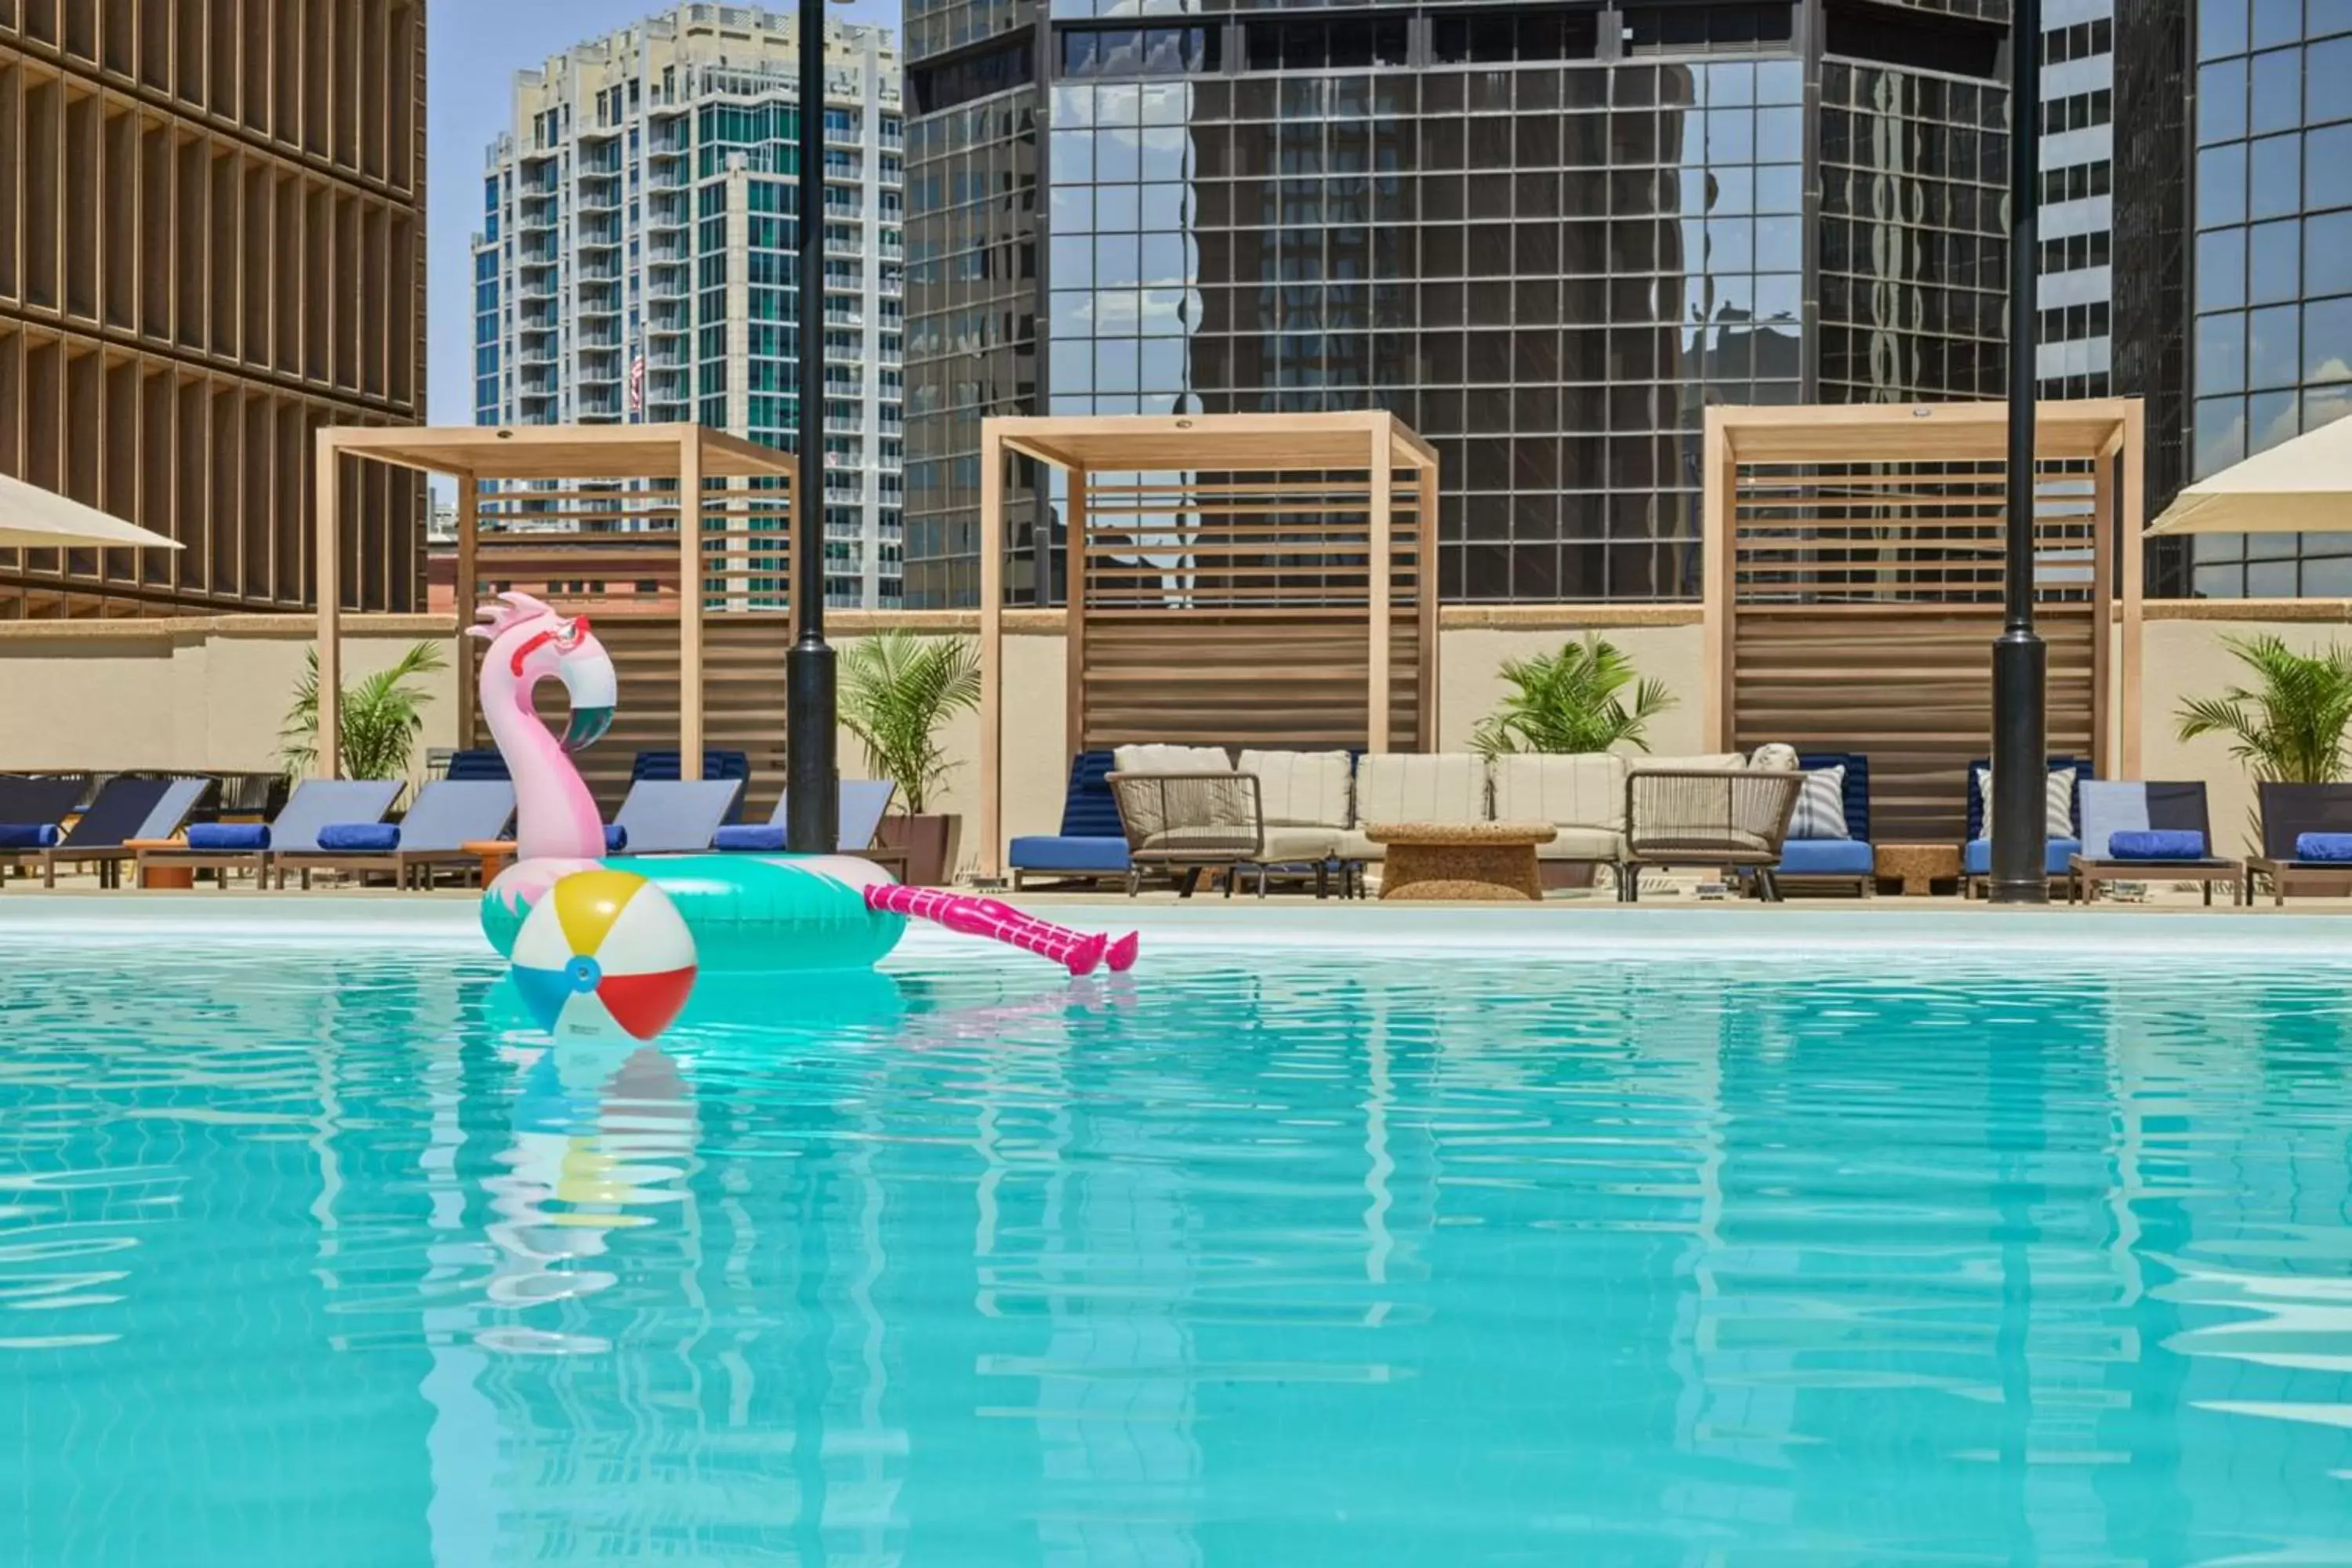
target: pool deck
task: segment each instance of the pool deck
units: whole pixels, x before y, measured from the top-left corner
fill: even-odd
[[[2301,900],[2282,910],[2202,909],[2192,895],[2145,904],[2011,909],[1950,900],[1807,900],[1777,907],[1671,897],[1629,909],[1605,898],[1549,900],[1539,906],[1399,904],[1288,898],[1198,899],[1046,896],[1012,901],[1079,928],[1141,931],[1147,948],[1219,952],[1288,949],[1555,953],[1633,958],[1690,953],[1787,956],[1792,950],[1942,949],[1970,952],[2158,953],[2205,957],[2352,957],[2352,900]],[[427,895],[385,891],[264,894],[233,888],[229,892],[17,891],[0,894],[0,943],[154,942],[299,946],[386,942],[488,957],[469,889]],[[920,963],[971,951],[971,941],[915,921],[898,954]]]

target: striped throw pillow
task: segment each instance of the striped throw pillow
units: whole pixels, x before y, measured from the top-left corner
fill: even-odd
[[[1851,837],[1842,794],[1847,768],[1842,764],[1806,772],[1787,836],[1790,839],[1842,840]]]
[[[2047,775],[2044,837],[2067,840],[2074,836],[2073,807],[2076,769],[2053,770]],[[1989,841],[1992,832],[1992,813],[1991,777],[1990,768],[1974,769],[1977,788],[1983,809],[1979,838]]]

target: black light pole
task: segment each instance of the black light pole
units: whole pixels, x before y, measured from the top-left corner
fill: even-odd
[[[1992,647],[1993,708],[1991,784],[1990,900],[1996,903],[2046,904],[2049,892],[2045,863],[2046,647],[2034,630],[2034,551],[2038,303],[2037,299],[2041,0],[2014,0],[2010,201],[2011,275],[2004,629]]]
[[[838,838],[835,658],[825,639],[824,430],[825,390],[824,250],[825,133],[825,0],[801,0],[799,21],[799,226],[797,316],[799,363],[799,448],[790,523],[799,538],[798,568],[793,590],[800,633],[787,658],[787,847],[795,853],[831,854]]]

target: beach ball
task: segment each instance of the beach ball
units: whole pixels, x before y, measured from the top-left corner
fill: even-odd
[[[510,973],[534,1017],[551,1034],[561,1037],[654,1039],[675,1021],[691,993],[697,973],[697,952],[691,932],[671,900],[647,879],[625,870],[596,869],[572,873],[557,880],[526,917],[513,944]]]

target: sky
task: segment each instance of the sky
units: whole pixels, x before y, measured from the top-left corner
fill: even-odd
[[[668,8],[655,0],[428,0],[428,395],[427,422],[465,425],[472,422],[471,237],[480,226],[481,180],[487,147],[512,121],[512,75],[569,47]],[[837,18],[898,27],[898,0],[858,0],[833,8]]]

